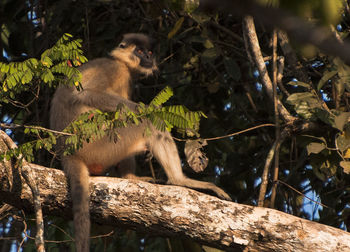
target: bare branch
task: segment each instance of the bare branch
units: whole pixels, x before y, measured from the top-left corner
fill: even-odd
[[[243,20],[243,32],[244,38],[247,42],[246,45],[248,46],[247,50],[250,54],[254,64],[255,64],[258,69],[262,83],[263,84],[270,99],[273,100],[273,85],[271,80],[268,74],[262,54],[260,48],[258,39],[256,34],[254,22],[252,17],[246,16]],[[288,111],[278,99],[277,101],[278,111],[286,122],[290,122],[296,120]]]
[[[273,94],[274,108],[275,126],[276,124],[275,133],[275,138],[277,142],[277,144],[280,140],[280,127],[279,118],[278,107],[277,86],[277,81],[278,83],[277,76],[278,69],[277,62],[277,29],[274,29],[273,34],[273,53],[272,57],[273,61]],[[274,158],[274,164],[273,183],[270,203],[270,207],[274,209],[275,197],[276,199],[277,186],[276,182],[278,178],[279,166],[279,156],[280,144],[276,146]]]
[[[30,188],[31,192],[32,192],[35,211],[36,217],[36,223],[37,229],[35,241],[37,251],[41,252],[45,252],[44,241],[44,224],[42,210],[41,206],[40,193],[34,177],[32,169],[30,164],[21,156],[17,163],[22,163],[21,175],[22,175],[25,181]],[[10,138],[4,131],[0,131],[0,137],[2,141],[6,144],[9,149],[17,148],[16,144]]]

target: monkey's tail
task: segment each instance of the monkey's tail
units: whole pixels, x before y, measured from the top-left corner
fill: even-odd
[[[69,179],[71,193],[71,197],[73,202],[74,228],[76,249],[77,252],[89,252],[90,221],[89,206],[89,174],[88,169],[84,162],[78,158],[73,156],[67,156],[62,158],[63,167]]]
[[[176,183],[175,181],[175,184],[191,188],[196,189],[200,189],[211,190],[216,193],[218,197],[225,200],[232,201],[232,200],[228,194],[225,191],[218,187],[214,184],[210,182],[200,181],[185,177]]]

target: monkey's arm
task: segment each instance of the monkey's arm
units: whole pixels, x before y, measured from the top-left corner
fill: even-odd
[[[73,95],[73,99],[70,101],[74,104],[81,104],[94,108],[102,110],[102,111],[111,112],[116,110],[118,104],[122,103],[126,105],[129,109],[135,110],[137,105],[137,103],[135,103],[124,98],[120,96],[90,89],[85,89],[82,91],[76,91]]]

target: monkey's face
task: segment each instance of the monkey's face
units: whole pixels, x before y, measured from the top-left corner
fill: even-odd
[[[152,39],[144,34],[125,34],[123,40],[115,50],[110,54],[114,57],[124,62],[132,72],[140,73],[141,74],[150,75],[154,73],[157,69],[156,62],[152,49]]]

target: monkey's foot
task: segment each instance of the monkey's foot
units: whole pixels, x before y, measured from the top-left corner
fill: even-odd
[[[181,177],[183,178],[172,179],[174,180],[168,180],[168,184],[183,186],[195,189],[199,189],[210,190],[214,192],[220,198],[225,200],[232,201],[231,197],[223,190],[212,183],[210,182],[199,181],[185,177]]]
[[[217,195],[219,198],[229,201],[232,201],[231,197],[224,191],[221,189],[217,187],[215,190],[213,190]]]

